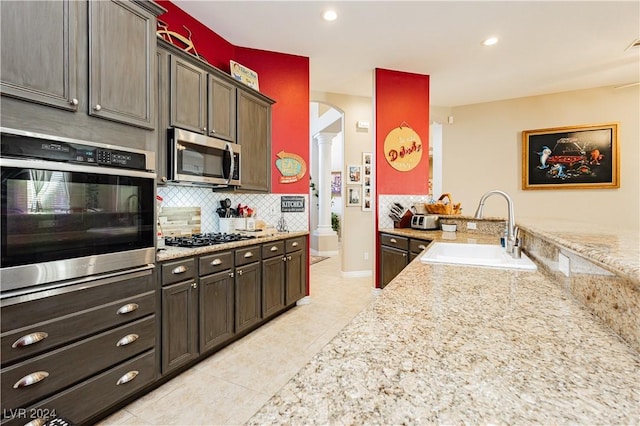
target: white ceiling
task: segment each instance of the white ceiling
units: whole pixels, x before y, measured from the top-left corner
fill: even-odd
[[[372,72],[375,67],[431,75],[431,105],[453,106],[611,85],[619,86],[640,81],[640,47],[626,48],[640,36],[640,1],[490,1],[202,1],[172,0],[175,4],[234,45],[310,57],[310,90],[372,97]],[[338,20],[325,23],[320,14],[330,6],[338,12]],[[490,36],[499,36],[499,43],[491,47],[482,46],[481,41]]]

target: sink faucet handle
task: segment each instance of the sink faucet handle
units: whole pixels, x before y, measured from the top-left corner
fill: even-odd
[[[513,232],[513,237],[515,241],[518,241],[519,239],[519,227],[517,226],[515,226]]]

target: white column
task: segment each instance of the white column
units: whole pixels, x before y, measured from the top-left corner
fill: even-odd
[[[331,168],[332,140],[338,133],[323,132],[316,134],[314,138],[318,144],[318,190],[319,200],[318,225],[312,234],[312,239],[315,239],[318,254],[328,255],[337,254],[338,250],[338,240],[337,233],[331,228]]]

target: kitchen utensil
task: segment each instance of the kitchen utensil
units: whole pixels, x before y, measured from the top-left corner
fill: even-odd
[[[220,218],[224,218],[226,215],[226,210],[227,209],[220,207],[216,209],[216,212]]]

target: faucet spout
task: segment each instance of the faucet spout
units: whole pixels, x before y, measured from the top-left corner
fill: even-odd
[[[513,255],[514,249],[513,249],[516,244],[516,237],[513,201],[510,196],[505,192],[498,190],[493,190],[485,193],[481,198],[474,217],[477,219],[483,219],[483,210],[486,199],[495,194],[502,196],[507,202],[508,211],[507,234],[507,240],[506,244],[508,253]]]

